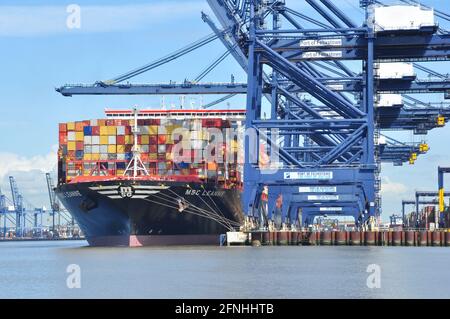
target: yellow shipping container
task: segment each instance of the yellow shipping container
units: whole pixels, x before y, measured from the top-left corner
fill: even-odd
[[[158,126],[152,125],[153,126],[149,126],[149,135],[157,135],[158,133]]]
[[[132,135],[126,135],[125,138],[125,143],[129,145],[134,143],[134,139]]]
[[[91,171],[89,170],[84,170],[83,173],[84,176],[90,176],[91,175]]]
[[[146,145],[149,144],[150,140],[149,142],[149,135],[142,135],[141,138],[141,143],[142,145]]]
[[[117,129],[115,126],[109,126],[107,127],[108,135],[116,135]]]
[[[125,170],[117,170],[116,175],[119,176],[123,176],[125,172]]]
[[[122,154],[125,153],[125,146],[123,145],[117,145],[117,152],[118,154]]]
[[[92,154],[92,160],[100,160],[100,154],[98,153],[96,154]]]
[[[103,145],[108,145],[108,136],[100,136],[100,144]]]
[[[68,142],[68,151],[75,151],[76,149],[76,142],[70,141],[72,142]]]
[[[84,133],[82,132],[78,132],[78,131],[74,134],[76,134],[76,141],[84,141]]]
[[[115,154],[117,151],[116,145],[109,145],[108,148],[108,153],[113,154]]]
[[[166,135],[166,144],[174,144],[173,137],[171,134],[167,134],[169,135]]]
[[[84,160],[87,161],[93,160],[92,159],[92,154],[86,154],[85,152],[84,156]]]
[[[157,154],[155,153],[149,153],[148,158],[149,156],[149,160],[157,160]]]
[[[108,127],[104,126],[101,126],[100,129],[100,135],[105,136],[103,135],[108,135]]]
[[[74,131],[75,129],[75,124],[74,122],[71,122],[67,123],[67,129],[70,131]]]

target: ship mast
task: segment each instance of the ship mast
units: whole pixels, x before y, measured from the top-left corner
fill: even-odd
[[[124,177],[125,176],[132,171],[134,180],[139,176],[139,172],[143,172],[143,175],[148,176],[149,174],[146,168],[141,159],[141,149],[138,143],[138,136],[139,132],[138,123],[138,116],[139,112],[137,108],[133,108],[134,122],[134,126],[132,127],[132,131],[134,139],[134,145],[132,150],[133,156],[128,165],[124,173]]]

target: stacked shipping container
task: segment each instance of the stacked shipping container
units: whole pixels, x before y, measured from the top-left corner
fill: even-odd
[[[167,119],[138,119],[138,126],[137,143],[140,147],[141,159],[151,176],[193,176],[204,178],[215,179],[220,182],[227,182],[236,183],[240,181],[238,166],[239,151],[238,138],[234,137],[229,143],[224,143],[217,147],[211,146],[215,138],[208,132],[212,129],[221,131],[225,142],[227,128],[231,128],[232,123],[226,120],[212,119],[173,120]],[[134,136],[133,132],[134,120],[114,119],[101,119],[59,124],[59,183],[71,182],[75,177],[84,176],[108,176],[117,177],[131,174],[125,174],[127,165],[133,157]],[[188,149],[179,154],[174,153],[174,146],[182,141],[188,141]],[[212,154],[218,154],[214,160],[204,158],[204,151],[209,148],[213,149]],[[180,155],[184,160],[180,161]]]

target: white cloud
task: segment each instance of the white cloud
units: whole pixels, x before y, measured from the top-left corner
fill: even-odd
[[[38,155],[30,157],[20,156],[13,153],[0,153],[0,187],[3,193],[10,199],[12,198],[10,191],[9,176],[14,176],[20,192],[23,196],[26,204],[35,207],[49,207],[48,193],[45,174],[47,172],[52,172],[54,180],[57,164],[57,146],[55,145],[49,153],[45,155]]]
[[[46,172],[50,171],[54,169],[57,163],[57,150],[58,146],[54,145],[49,153],[45,155],[38,155],[30,157],[21,156],[13,153],[4,153],[0,152],[0,179],[3,179],[7,176],[13,172],[20,172],[24,173],[34,171]]]
[[[402,195],[406,194],[409,190],[407,186],[401,183],[391,181],[389,177],[385,176],[382,179],[382,183],[381,192],[383,196],[395,196]]]
[[[81,29],[69,29],[66,23],[69,16],[66,6],[0,6],[0,36],[34,36],[79,33],[111,32],[118,31],[128,31],[151,26],[162,22],[173,21],[195,13],[199,14],[201,9],[205,7],[205,2],[192,0],[187,1],[182,4],[172,1],[160,1],[149,4],[136,4],[96,6],[92,5],[80,6],[81,10]]]

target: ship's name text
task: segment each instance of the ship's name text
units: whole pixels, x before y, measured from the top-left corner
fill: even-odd
[[[187,189],[185,195],[192,196],[206,196],[223,197],[225,193],[224,191],[210,190],[211,191],[205,190],[203,190]]]

